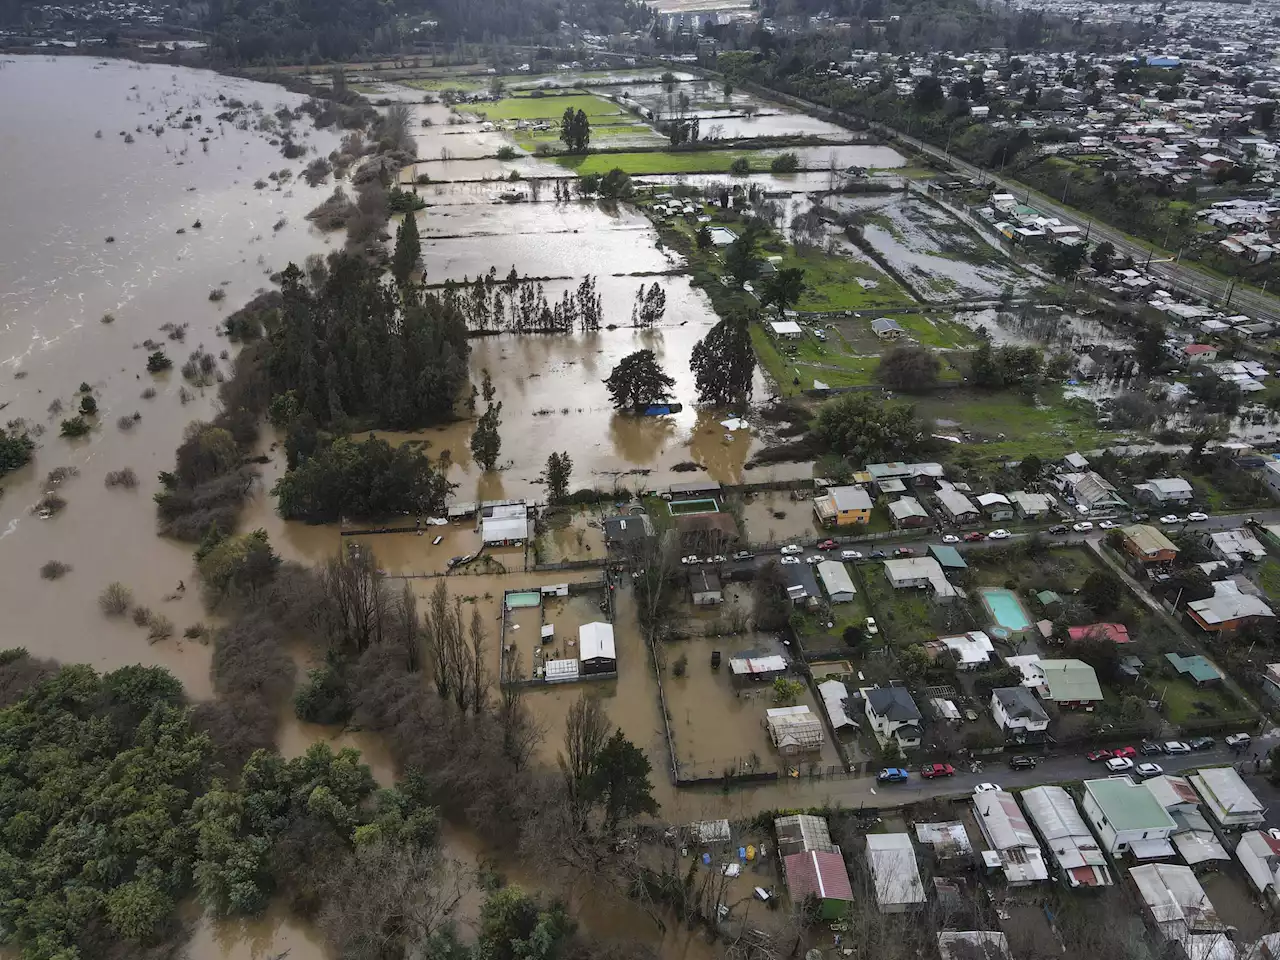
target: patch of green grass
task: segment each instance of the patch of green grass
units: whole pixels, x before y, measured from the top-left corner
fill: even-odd
[[[1021,458],[1032,452],[1045,459],[1061,456],[1076,449],[1090,449],[1110,443],[1116,435],[1098,428],[1091,406],[1084,402],[1064,400],[1061,386],[1051,386],[1040,390],[1039,404],[1011,391],[986,391],[953,390],[917,400],[917,407],[922,416],[953,421],[975,435],[975,442],[956,446],[954,456],[968,456],[976,459]]]
[[[903,647],[936,639],[937,634],[931,622],[931,603],[928,590],[910,589],[895,589],[887,581],[883,564],[864,565],[861,570],[866,586],[867,599],[876,617],[880,631],[898,646]]]
[[[737,159],[746,157],[753,172],[768,171],[772,156],[763,152],[731,150],[718,151],[688,151],[674,152],[658,151],[593,154],[556,157],[556,162],[580,175],[605,174],[616,167],[632,175],[694,173],[726,173]]]
[[[978,338],[972,330],[963,324],[953,320],[914,314],[899,314],[892,317],[921,344],[938,349],[959,349],[972,347],[977,344]]]
[[[535,98],[509,96],[492,103],[486,103],[464,106],[466,112],[480,114],[490,121],[513,120],[560,120],[566,109],[581,110],[590,118],[620,115],[621,111],[616,104],[592,95]]]
[[[851,625],[863,630],[866,617],[870,615],[868,606],[862,592],[857,592],[852,602],[830,605],[829,615],[824,616],[817,612],[807,611],[798,613],[793,621],[803,645],[812,649],[823,650],[842,645],[844,630]]]
[[[464,92],[472,92],[488,88],[486,81],[461,78],[442,77],[396,80],[396,84],[428,92],[438,92],[446,90],[456,90]]]
[[[891,278],[866,261],[846,256],[829,255],[822,251],[812,250],[799,251],[788,247],[777,267],[784,269],[796,267],[804,271],[804,290],[796,306],[799,311],[832,311],[865,309],[896,306],[913,302],[909,294]],[[875,289],[865,289],[857,279],[876,281]]]
[[[1212,687],[1200,687],[1181,677],[1174,679],[1163,677],[1154,680],[1156,694],[1163,700],[1163,715],[1175,725],[1191,720],[1217,719],[1228,720],[1239,717],[1248,717],[1252,715],[1248,709],[1228,698],[1223,690]],[[1201,704],[1209,707],[1208,713],[1196,705]]]
[[[1269,557],[1261,563],[1258,572],[1258,583],[1269,598],[1280,600],[1280,562]]]

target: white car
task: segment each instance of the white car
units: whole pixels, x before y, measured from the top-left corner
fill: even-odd
[[[699,564],[702,562],[700,558],[694,555],[683,557],[681,561],[682,564],[691,565]]]
[[[954,544],[960,542],[960,538],[953,534],[947,534],[942,537],[942,543],[947,544]]]
[[[1089,521],[1081,521],[1076,523],[1072,527],[1073,531],[1080,533],[1081,532],[1087,532],[1093,530],[1093,524]]]
[[[1191,522],[1201,522],[1206,521],[1209,519],[1208,515],[1202,512],[1192,512],[1187,515],[1187,520]]]
[[[802,553],[803,549],[801,546],[793,544],[788,544],[781,547],[779,552],[784,555],[797,555]]]
[[[704,562],[708,564],[722,564],[727,562],[727,557],[722,555],[718,555],[709,558]]]
[[[1160,776],[1163,774],[1163,769],[1159,764],[1151,762],[1144,762],[1137,765],[1136,772],[1140,777],[1146,778]]]
[[[878,626],[874,617],[867,617],[865,621],[865,627],[868,634],[869,635],[873,636],[878,634]]]
[[[1166,515],[1159,518],[1159,522],[1163,524],[1180,524],[1186,521],[1182,518],[1173,514]]]
[[[1106,520],[1098,522],[1098,527],[1101,529],[1108,530],[1117,528],[1119,526],[1114,521]]]
[[[800,558],[793,556],[783,556],[780,561],[781,564],[798,564],[801,562]]]
[[[855,561],[863,559],[863,555],[860,551],[849,549],[841,550],[841,557],[842,561]]]
[[[1128,771],[1134,769],[1134,764],[1132,760],[1127,757],[1114,757],[1106,761],[1106,768],[1111,772],[1115,773]]]
[[[806,562],[812,565],[815,565],[819,563],[825,558],[820,554],[812,554],[805,558]]]
[[[999,540],[1011,537],[1011,532],[1002,528],[991,531],[987,534],[988,539],[994,539]]]
[[[973,793],[977,794],[1000,791],[1002,788],[998,784],[987,782],[978,784],[974,789]]]
[[[1183,755],[1191,752],[1190,744],[1180,741],[1169,741],[1164,744],[1164,750],[1166,754],[1173,755]]]

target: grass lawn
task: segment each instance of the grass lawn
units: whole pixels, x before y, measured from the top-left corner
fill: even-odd
[[[797,304],[798,311],[833,311],[889,307],[912,303],[912,297],[891,278],[869,263],[849,257],[829,255],[821,251],[799,251],[788,247],[783,254],[779,269],[798,267],[804,271],[804,290]],[[866,289],[857,282],[859,278],[876,281],[876,288]]]
[[[669,152],[661,151],[577,155],[556,157],[556,162],[580,175],[605,174],[618,167],[631,175],[693,173],[727,173],[735,160],[745,156],[754,172],[768,172],[773,156],[764,152],[742,150]]]
[[[843,632],[849,625],[864,629],[866,617],[871,615],[865,598],[859,591],[852,602],[830,605],[830,616],[824,616],[812,611],[798,612],[793,619],[803,646],[817,650],[825,650],[843,644]],[[835,624],[828,628],[828,623]]]
[[[497,102],[466,105],[461,108],[467,112],[480,114],[490,121],[508,120],[559,120],[567,108],[581,110],[590,118],[621,115],[621,110],[616,104],[592,95],[535,98],[527,97],[505,97]]]
[[[861,570],[867,589],[867,598],[882,634],[898,646],[903,647],[936,639],[938,634],[931,621],[931,603],[928,590],[910,589],[895,590],[887,581],[882,564],[863,565]]]
[[[1153,681],[1155,695],[1163,700],[1163,714],[1171,722],[1178,725],[1188,720],[1247,718],[1253,715],[1248,709],[1227,698],[1222,690],[1212,687],[1198,687],[1184,678],[1168,679],[1161,677]],[[1208,712],[1196,707],[1197,702],[1210,708]]]
[[[885,314],[897,320],[900,326],[922,345],[938,349],[955,349],[966,348],[976,345],[978,338],[970,328],[954,320],[917,314],[905,314],[895,315]]]
[[[466,92],[472,92],[488,88],[487,81],[447,77],[427,78],[396,80],[397,84],[415,89],[430,92],[437,92],[447,90],[456,90]]]
[[[922,415],[951,421],[986,441],[956,446],[953,458],[967,456],[977,459],[1020,458],[1033,453],[1045,459],[1055,458],[1078,449],[1092,449],[1110,443],[1114,435],[1097,427],[1091,407],[1082,401],[1066,402],[1060,387],[1055,385],[1042,389],[1039,404],[1011,391],[952,390],[919,399],[915,404]]]
[[[1280,562],[1269,557],[1261,563],[1258,572],[1258,583],[1269,598],[1280,600]]]

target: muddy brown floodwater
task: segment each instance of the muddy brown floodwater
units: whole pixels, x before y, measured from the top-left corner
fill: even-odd
[[[225,372],[233,348],[216,334],[221,318],[270,285],[270,273],[342,242],[311,229],[304,215],[333,189],[332,182],[309,188],[298,176],[309,160],[338,146],[337,134],[297,121],[292,134],[308,154],[286,161],[276,144],[275,111],[304,102],[284,89],[199,71],[77,58],[16,57],[0,62],[0,85],[24,95],[0,97],[0,204],[7,228],[0,236],[0,409],[41,431],[33,464],[4,478],[0,507],[0,600],[6,615],[5,645],[106,670],[137,662],[169,668],[195,699],[211,697],[209,647],[177,638],[149,645],[144,629],[100,615],[96,597],[113,580],[128,585],[138,602],[165,613],[181,630],[210,617],[200,607],[189,546],[157,538],[152,497],[188,422],[212,415],[216,389],[185,387],[178,368],[198,346],[213,352]],[[501,469],[485,475],[469,460],[470,421],[399,438],[427,439],[433,456],[450,450],[460,500],[541,495],[537,475],[553,448],[572,453],[575,485],[630,489],[700,476],[671,469],[690,460],[718,481],[742,480],[746,460],[762,445],[755,429],[728,434],[719,422],[727,412],[695,410],[688,355],[716,319],[707,298],[680,275],[663,276],[668,313],[656,330],[617,329],[569,336],[488,337],[474,340],[473,379],[489,369],[503,405]],[[582,205],[492,205],[482,184],[431,184],[421,219],[429,283],[475,276],[489,269],[567,278],[547,283],[548,298],[587,274],[598,277],[608,322],[626,325],[638,279],[630,273],[679,271],[684,265],[657,247],[654,230],[634,210]],[[745,809],[756,801],[671,789],[657,694],[627,590],[620,601],[618,648],[629,669],[599,689],[615,721],[650,755],[664,816],[675,823]],[[193,907],[192,960],[246,960],[288,952],[292,960],[328,960],[314,931],[275,908],[251,922],[212,922]],[[672,375],[684,412],[662,419],[621,417],[611,410],[601,381],[619,358],[639,348],[654,349]],[[660,941],[664,957],[701,960],[711,949],[682,928],[663,933],[638,906],[566,883],[563,890],[592,934]],[[338,529],[283,523],[266,493],[283,468],[274,437],[265,431],[263,481],[242,519],[243,529],[264,527],[282,556],[313,564],[339,550]],[[436,573],[453,554],[475,551],[475,530],[453,524],[436,535],[360,537],[392,574]],[[297,756],[318,740],[359,748],[381,783],[396,774],[385,745],[372,737],[300,723],[284,708],[277,740],[284,755]],[[450,577],[450,588],[470,597],[496,629],[504,588],[570,580],[570,576]],[[438,125],[417,130],[421,156],[474,155],[493,141],[483,131]],[[529,700],[549,732],[542,759],[553,763],[573,689],[537,691]],[[58,437],[60,420],[74,412],[83,382],[100,407],[90,436],[76,441]],[[67,508],[45,521],[31,512],[57,466],[79,471],[58,486]],[[468,864],[492,854],[456,829],[446,836],[449,853]],[[160,341],[176,368],[158,377],[145,372],[146,340]],[[140,480],[135,490],[105,488],[104,475],[129,466]],[[42,581],[37,570],[48,559],[72,564],[72,571],[58,581]],[[808,465],[779,465],[745,475],[757,479],[806,474]],[[246,125],[217,120],[232,99],[251,107]],[[514,866],[508,873],[537,890],[556,882]],[[434,581],[414,578],[416,592],[425,597]],[[182,341],[166,339],[165,325],[182,327]],[[116,423],[136,411],[141,417],[126,431]],[[523,556],[513,551],[508,569],[523,570]]]

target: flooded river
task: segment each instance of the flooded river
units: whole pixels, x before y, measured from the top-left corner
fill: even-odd
[[[6,420],[22,418],[40,432],[33,464],[5,478],[0,503],[0,581],[6,618],[5,645],[105,670],[132,663],[158,664],[175,672],[195,699],[211,696],[208,646],[179,638],[185,627],[208,621],[195,589],[178,591],[179,580],[194,585],[190,546],[157,538],[152,497],[188,422],[212,414],[215,389],[185,386],[178,368],[198,346],[211,351],[226,371],[231,349],[216,333],[221,318],[270,284],[270,273],[342,242],[311,229],[304,215],[333,189],[332,182],[310,188],[297,177],[309,160],[338,146],[337,133],[314,130],[306,117],[292,122],[292,137],[307,153],[287,161],[280,151],[277,109],[298,107],[304,99],[276,87],[190,70],[73,58],[18,57],[0,64],[0,84],[24,95],[0,97],[0,156],[8,173],[0,188],[7,229],[0,239],[0,405]],[[673,272],[683,266],[657,248],[651,226],[634,211],[587,205],[487,205],[458,185],[424,192],[431,206],[420,214],[429,283],[475,276],[488,269],[567,278],[546,283],[549,299],[587,274],[598,277],[607,323],[627,324],[639,273],[655,275],[667,290],[668,314],[654,330],[615,329],[569,336],[488,337],[474,340],[473,376],[489,369],[504,407],[502,470],[484,475],[469,461],[470,421],[425,433],[433,453],[449,449],[460,498],[539,496],[538,474],[550,449],[571,451],[576,485],[631,487],[691,478],[670,468],[690,460],[718,480],[742,479],[744,462],[761,444],[754,430],[727,434],[719,422],[725,412],[695,410],[688,353],[716,320],[707,297]],[[218,923],[200,917],[189,954],[195,960],[245,960],[288,953],[292,960],[326,960],[314,931],[275,910],[252,922]],[[637,636],[623,638],[634,666],[610,709],[651,755],[664,812],[679,821],[721,807],[717,795],[675,797],[666,779],[652,679]],[[602,382],[617,359],[639,348],[654,349],[674,378],[685,412],[663,420],[619,417],[609,407]],[[650,939],[670,958],[709,958],[709,949],[685,930],[663,934],[639,908],[570,886],[563,891],[582,908],[584,924],[594,935]],[[285,524],[265,493],[283,467],[269,432],[263,439],[263,485],[243,516],[244,528],[264,527],[283,556],[312,563],[336,552],[341,539],[336,529]],[[283,709],[278,741],[284,755],[298,755],[317,739],[358,747],[383,783],[396,771],[377,739],[299,723]],[[145,629],[102,617],[95,598],[111,581],[125,582],[138,600],[175,622],[176,638],[149,644]],[[394,545],[384,536],[373,544],[389,570],[432,570],[437,558],[424,558],[425,539]],[[458,146],[473,133],[441,124],[418,129],[420,156],[477,153]],[[77,441],[58,437],[60,422],[75,412],[83,383],[99,403],[91,435]],[[536,711],[550,726],[544,759],[553,760],[570,691],[551,693]],[[75,468],[56,488],[68,506],[47,520],[31,512],[57,467]],[[470,837],[449,834],[450,854],[471,864],[487,854]],[[147,353],[159,346],[176,369],[155,377],[144,370]],[[128,466],[137,473],[137,488],[107,488],[104,476]],[[43,581],[37,570],[50,559],[73,567],[61,580]],[[476,589],[495,617],[503,580]],[[243,103],[245,123],[217,119]],[[534,889],[549,882],[535,874],[526,879]]]

